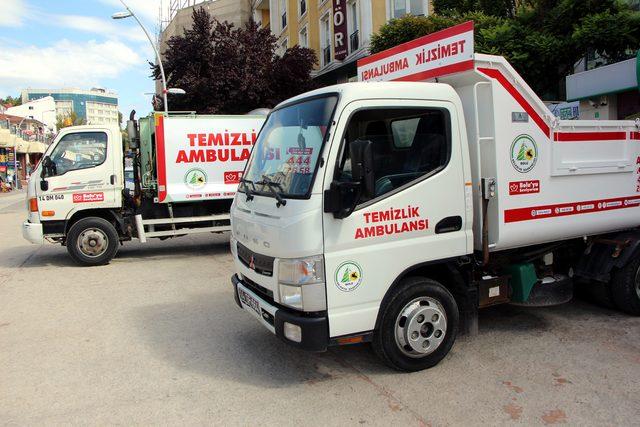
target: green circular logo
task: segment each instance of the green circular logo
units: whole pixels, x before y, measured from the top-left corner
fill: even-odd
[[[356,262],[347,261],[339,265],[335,274],[335,285],[342,291],[349,292],[355,290],[362,282],[363,276],[361,267]]]
[[[527,173],[533,169],[538,159],[538,149],[534,140],[530,136],[522,134],[516,137],[511,146],[511,162],[515,170],[521,173]]]
[[[193,190],[200,190],[206,185],[207,181],[207,176],[206,172],[198,168],[194,168],[186,172],[184,179],[185,185],[189,188]]]

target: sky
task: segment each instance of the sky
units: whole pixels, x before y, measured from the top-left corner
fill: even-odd
[[[148,40],[133,18],[118,20],[110,19],[113,13],[124,10],[119,0],[0,0],[0,97],[19,96],[23,88],[54,88],[71,87],[85,89],[100,87],[117,92],[120,112],[127,118],[131,109],[135,109],[139,118],[151,111],[151,96],[143,93],[154,92],[154,83],[150,76],[148,61],[154,60],[154,53]],[[141,20],[155,41],[157,33],[159,9],[161,2],[167,4],[169,0],[124,0]]]

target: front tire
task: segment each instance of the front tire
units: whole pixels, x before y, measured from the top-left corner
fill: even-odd
[[[96,217],[88,217],[80,220],[72,225],[67,235],[66,244],[68,252],[74,261],[80,265],[85,266],[107,265],[117,253],[119,240],[118,234],[114,226],[109,222],[104,219]]]
[[[636,255],[636,257],[623,268],[614,273],[613,277],[610,283],[612,297],[616,307],[622,311],[635,316],[640,316],[640,256]]]
[[[382,315],[379,327],[374,333],[373,342],[374,351],[388,366],[401,371],[417,371],[433,367],[448,354],[456,339],[459,323],[459,311],[455,299],[445,287],[436,281],[420,277],[406,278],[396,287],[382,310]]]

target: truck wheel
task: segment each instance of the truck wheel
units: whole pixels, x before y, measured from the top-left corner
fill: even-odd
[[[446,356],[455,341],[459,324],[459,313],[457,303],[449,291],[439,283],[430,279],[418,277],[404,279],[393,293],[382,309],[382,315],[379,327],[374,333],[373,342],[374,351],[389,366],[400,371],[417,371],[429,368],[435,365]]]
[[[116,230],[112,224],[104,219],[96,217],[88,217],[80,220],[72,225],[67,235],[66,243],[67,249],[71,257],[79,264],[85,266],[91,266],[108,264],[115,255],[118,249],[119,238]]]
[[[640,316],[640,256],[635,256],[637,257],[626,265],[626,266],[614,273],[612,280],[610,283],[612,296],[615,304],[619,309],[629,314],[636,316]]]

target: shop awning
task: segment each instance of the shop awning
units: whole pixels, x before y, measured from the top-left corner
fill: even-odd
[[[16,137],[15,144],[16,148],[16,152],[21,153],[27,153],[28,151],[29,145],[29,141],[26,141],[19,137]]]
[[[607,65],[587,71],[577,73],[566,77],[566,81],[567,101],[573,101],[594,98],[604,95],[638,89],[638,76],[640,73],[640,50],[636,58],[631,59]]]
[[[28,149],[28,153],[32,154],[36,153],[40,153],[41,154],[45,152],[47,147],[44,143],[36,141],[30,141],[29,144]]]

